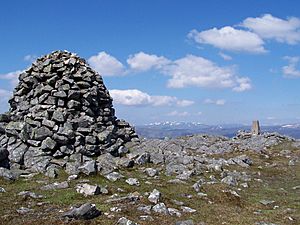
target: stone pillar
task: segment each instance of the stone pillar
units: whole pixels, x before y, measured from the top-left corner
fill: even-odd
[[[256,120],[252,122],[252,126],[251,131],[252,135],[259,135],[260,133],[260,127],[259,122],[260,121]]]

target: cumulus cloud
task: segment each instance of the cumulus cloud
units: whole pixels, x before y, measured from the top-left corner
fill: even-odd
[[[0,79],[7,80],[8,80],[13,88],[18,84],[19,80],[18,81],[19,74],[20,74],[24,71],[18,70],[16,71],[11,72],[4,74],[0,74]]]
[[[188,37],[194,41],[199,44],[208,44],[213,46],[217,48],[232,51],[242,51],[254,53],[262,53],[266,52],[264,46],[264,41],[256,34],[252,32],[244,30],[234,28],[230,26],[226,26],[219,29],[213,28],[208,30],[202,31],[193,30],[189,32]]]
[[[124,74],[125,68],[123,64],[114,57],[110,55],[103,51],[101,53],[100,51],[97,55],[91,56],[88,60],[88,62],[92,68],[96,70],[100,75],[105,76],[119,76]]]
[[[159,69],[166,65],[170,63],[170,61],[166,58],[162,56],[158,56],[153,54],[147,54],[143,52],[140,52],[133,55],[130,55],[127,61],[128,64],[132,70],[141,71],[146,71],[152,69]]]
[[[282,67],[282,71],[284,75],[284,76],[289,77],[300,77],[300,71],[298,68],[297,70],[297,65],[300,59],[299,57],[295,57],[285,56],[284,59],[288,61],[288,65]]]
[[[221,99],[214,100],[212,99],[205,99],[204,102],[206,104],[210,104],[219,105],[220,106],[225,105],[226,101],[227,100]]]
[[[232,57],[222,52],[220,52],[217,54],[225,60],[228,61],[232,60]]]
[[[175,61],[170,65],[164,68],[164,72],[172,77],[168,82],[168,87],[175,88],[181,88],[191,86],[201,87],[216,88],[230,88],[235,91],[245,91],[251,89],[250,79],[246,77],[239,77],[233,67],[220,67],[211,61],[204,58],[192,55],[187,55],[186,57],[179,59]]]
[[[295,17],[291,17],[286,19],[286,20],[272,16],[271,14],[266,14],[262,16],[253,18],[253,17],[246,18],[242,23],[242,26],[246,28],[255,33],[264,39],[274,39],[279,42],[284,42],[290,44],[295,44],[300,42],[300,19]]]
[[[189,113],[185,111],[183,112],[179,112],[175,110],[176,111],[173,111],[167,114],[167,116],[174,116],[185,117],[191,115]]]
[[[93,56],[89,59],[89,63],[101,74],[107,75],[126,74],[136,71],[143,72],[150,70],[155,70],[172,78],[168,80],[167,86],[171,88],[182,88],[192,86],[214,88],[229,88],[235,91],[245,91],[251,89],[251,82],[249,78],[238,75],[234,67],[220,67],[211,61],[204,58],[192,55],[188,55],[173,61],[163,56],[159,56],[142,52],[130,55],[127,61],[129,69],[125,71],[124,66],[115,58],[101,51],[97,56]],[[179,102],[178,105],[187,106],[193,104],[192,102]],[[230,56],[226,56],[228,60]],[[158,100],[165,100],[162,98]]]
[[[157,96],[153,95],[153,96],[141,91],[136,89],[122,90],[121,90],[114,89],[109,91],[115,103],[123,105],[132,106],[150,105],[153,106],[178,106],[183,107],[192,105],[195,102],[188,100],[182,100],[175,98],[177,97],[169,96]]]

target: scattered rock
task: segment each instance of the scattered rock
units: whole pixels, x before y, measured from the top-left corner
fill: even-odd
[[[193,213],[197,211],[198,210],[193,209],[189,207],[183,206],[180,207],[183,212],[189,213]]]
[[[108,174],[105,176],[108,180],[109,180],[114,182],[120,179],[124,178],[124,176],[117,172],[113,172]]]
[[[50,184],[44,186],[39,189],[43,190],[49,190],[64,189],[69,188],[69,185],[67,181],[63,181],[65,182],[57,182]]]
[[[88,196],[97,195],[101,193],[101,191],[100,187],[96,185],[92,185],[85,183],[81,184],[78,184],[76,187],[76,192],[77,192],[84,195],[84,196]]]
[[[45,197],[43,195],[39,195],[33,192],[27,191],[21,191],[23,192],[19,192],[18,195],[19,196],[24,196],[22,197],[27,198],[40,199]]]
[[[64,213],[62,216],[64,217],[78,219],[86,219],[84,220],[92,219],[101,215],[101,212],[97,209],[95,205],[90,203],[86,203],[77,208],[75,207],[69,211]]]
[[[154,189],[150,194],[148,198],[148,200],[152,203],[156,204],[160,201],[161,197],[161,193],[156,189]]]
[[[159,203],[155,205],[152,207],[152,210],[157,213],[168,215],[169,215],[168,209],[167,208],[165,204],[163,203]]]
[[[116,225],[138,225],[138,223],[136,223],[124,217],[122,217],[117,221]]]
[[[157,175],[158,175],[158,170],[157,170],[153,168],[146,168],[145,171],[148,176],[153,177]]]
[[[140,184],[138,180],[139,179],[133,178],[128,178],[128,180],[127,178],[125,182],[130,185],[133,186],[140,186]]]
[[[20,214],[26,214],[34,211],[33,210],[33,209],[28,208],[24,207],[20,207],[22,208],[17,209],[17,212]]]

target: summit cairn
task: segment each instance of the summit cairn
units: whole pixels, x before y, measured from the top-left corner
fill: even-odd
[[[74,161],[82,163],[105,153],[109,153],[114,156],[120,156],[120,150],[125,151],[124,143],[140,141],[133,128],[126,122],[116,118],[110,95],[103,82],[101,76],[87,65],[86,61],[76,55],[66,51],[55,51],[36,60],[31,67],[19,75],[19,83],[15,89],[12,97],[9,101],[10,107],[9,112],[0,115],[0,167],[28,169],[37,172],[44,172],[51,167],[65,167],[67,162]]]

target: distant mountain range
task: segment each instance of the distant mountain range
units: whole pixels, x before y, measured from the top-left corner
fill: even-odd
[[[172,138],[176,137],[181,136],[204,133],[205,134],[220,135],[228,137],[234,137],[239,130],[251,131],[251,125],[232,124],[220,125],[207,125],[199,123],[193,122],[158,122],[144,125],[140,125],[135,127],[138,134],[143,137],[150,138],[155,138],[162,139],[166,137]],[[261,126],[262,132],[275,132],[295,138],[300,139],[300,124],[282,124],[284,125],[279,125]]]

